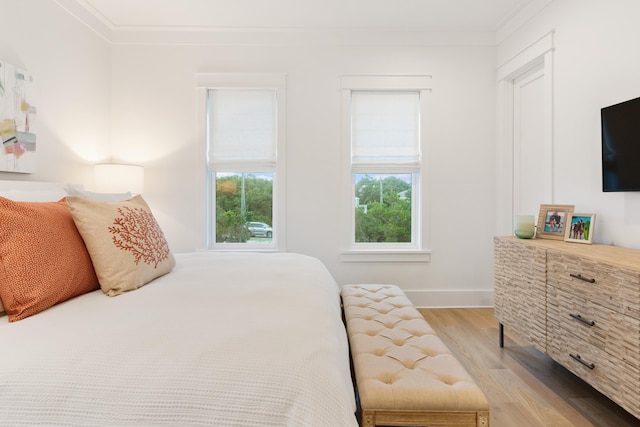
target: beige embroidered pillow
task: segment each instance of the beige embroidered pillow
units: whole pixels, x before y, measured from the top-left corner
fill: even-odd
[[[176,264],[163,233],[148,206],[140,195],[129,200],[117,202],[107,202],[91,200],[83,197],[69,196],[67,202],[69,210],[90,254],[101,288],[106,295],[113,296],[139,288],[154,279],[171,271]]]

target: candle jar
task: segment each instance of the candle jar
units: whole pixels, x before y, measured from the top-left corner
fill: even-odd
[[[534,237],[535,233],[534,215],[516,215],[514,218],[514,233],[516,237],[523,239],[529,239]]]

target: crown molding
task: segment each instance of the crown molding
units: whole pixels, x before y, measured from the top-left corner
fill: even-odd
[[[280,29],[248,29],[236,30],[208,28],[128,28],[113,30],[111,42],[116,45],[199,45],[224,46],[386,46],[495,46],[495,34],[491,32],[438,32],[420,31],[342,30],[338,29],[324,30]]]
[[[555,0],[533,0],[511,17],[502,25],[499,28],[496,32],[496,44],[500,44],[516,31],[527,23],[553,2]]]
[[[156,27],[134,26],[118,26],[111,22],[85,0],[53,0],[63,9],[106,41],[114,45],[175,45],[230,46],[308,46],[312,45],[325,46],[494,46],[498,44],[548,6],[553,0],[533,0],[507,20],[495,31],[479,31],[461,32],[431,31],[415,29],[355,29],[333,28],[310,29],[298,28],[231,28],[209,27],[182,27],[162,26]]]
[[[54,0],[54,2],[91,30],[113,45],[187,45],[220,46],[307,46],[312,45],[329,46],[495,46],[495,33],[491,31],[463,32],[444,32],[409,29],[391,29],[383,30],[361,29],[343,29],[255,28],[184,27],[173,27],[117,26],[104,17],[85,0]]]
[[[106,41],[112,44],[113,36],[113,31],[112,26],[107,23],[104,19],[99,18],[97,12],[92,10],[88,4],[82,0],[54,0],[54,2],[88,28]]]

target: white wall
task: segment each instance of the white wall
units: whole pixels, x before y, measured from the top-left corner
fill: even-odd
[[[385,40],[379,45],[364,37],[348,46],[340,42],[306,44],[282,42],[278,46],[224,45],[141,45],[109,44],[50,0],[4,0],[3,5],[3,24],[0,28],[0,58],[27,69],[36,76],[38,95],[38,173],[27,176],[3,173],[0,178],[79,182],[92,187],[91,165],[112,155],[113,159],[145,165],[146,186],[144,195],[156,214],[174,252],[196,250],[201,232],[198,208],[204,195],[197,191],[204,177],[204,161],[196,138],[197,114],[195,74],[201,72],[283,72],[287,74],[287,240],[287,250],[316,256],[324,261],[339,283],[360,282],[396,283],[409,292],[417,305],[490,305],[492,292],[492,246],[494,206],[495,133],[495,47],[486,45],[486,38],[467,45],[424,45]],[[430,181],[429,196],[432,257],[429,263],[343,263],[339,261],[343,209],[338,203],[343,183],[340,176],[340,98],[338,79],[340,74],[432,74],[430,150],[426,155]]]
[[[597,213],[595,241],[640,248],[640,193],[605,194],[600,191],[600,107],[640,96],[640,57],[636,54],[640,40],[640,27],[634,24],[640,10],[637,0],[620,0],[610,3],[593,0],[553,0],[541,13],[494,48],[476,43],[465,47],[391,43],[351,45],[329,44],[261,46],[188,45],[110,45],[50,0],[4,0],[0,38],[0,58],[30,71],[36,78],[38,97],[38,173],[30,175],[0,173],[0,178],[82,182],[91,186],[91,164],[113,154],[115,159],[145,164],[147,183],[145,195],[158,216],[174,252],[195,250],[200,232],[197,207],[202,196],[196,189],[203,178],[203,162],[197,149],[195,72],[284,72],[288,74],[287,161],[288,184],[287,249],[320,257],[340,282],[392,282],[405,288],[419,305],[483,305],[492,291],[492,242],[495,207],[495,143],[496,67],[554,28],[554,203],[574,203],[578,211]],[[342,183],[339,166],[339,96],[337,80],[340,74],[388,74],[432,74],[433,84],[430,137],[431,263],[340,263],[341,209],[337,202]]]
[[[206,72],[283,72],[287,74],[287,217],[287,250],[316,256],[325,262],[339,283],[358,282],[396,283],[407,290],[439,292],[410,294],[421,305],[491,305],[492,273],[492,230],[494,206],[495,122],[495,47],[309,46],[139,46],[117,45],[113,49],[112,151],[127,160],[145,164],[147,181],[145,196],[158,215],[174,252],[189,251],[197,247],[199,228],[198,205],[203,195],[197,191],[199,181],[204,180],[204,159],[196,140],[197,106],[194,74]],[[432,74],[430,152],[426,153],[430,177],[430,215],[432,259],[430,263],[343,263],[339,261],[343,209],[339,204],[342,182],[340,174],[340,95],[338,77],[343,74]]]
[[[108,154],[110,90],[110,44],[90,31],[52,1],[46,0],[3,0],[2,5],[2,23],[0,27],[0,59],[27,70],[34,75],[37,96],[35,105],[37,109],[37,174],[0,173],[0,179],[10,180],[65,181],[73,182],[92,183],[92,163],[105,159]]]
[[[640,193],[603,193],[601,189],[601,159],[600,108],[640,96],[640,57],[637,53],[640,46],[640,26],[636,25],[640,12],[640,3],[635,0],[617,0],[613,3],[596,0],[554,0],[543,12],[500,44],[497,51],[498,65],[505,62],[547,32],[554,29],[554,148],[553,152],[554,172],[554,204],[574,204],[577,212],[597,213],[594,237],[595,242],[640,249]]]

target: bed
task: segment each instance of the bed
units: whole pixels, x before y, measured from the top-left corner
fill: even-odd
[[[325,266],[317,259],[299,253],[195,252],[170,255],[175,262],[170,270],[141,285],[109,297],[103,289],[90,290],[15,321],[9,321],[9,315],[0,317],[0,425],[113,425],[124,426],[167,425],[356,427],[355,401],[349,366],[347,337],[341,318],[339,288]],[[8,186],[0,182],[0,196]]]

